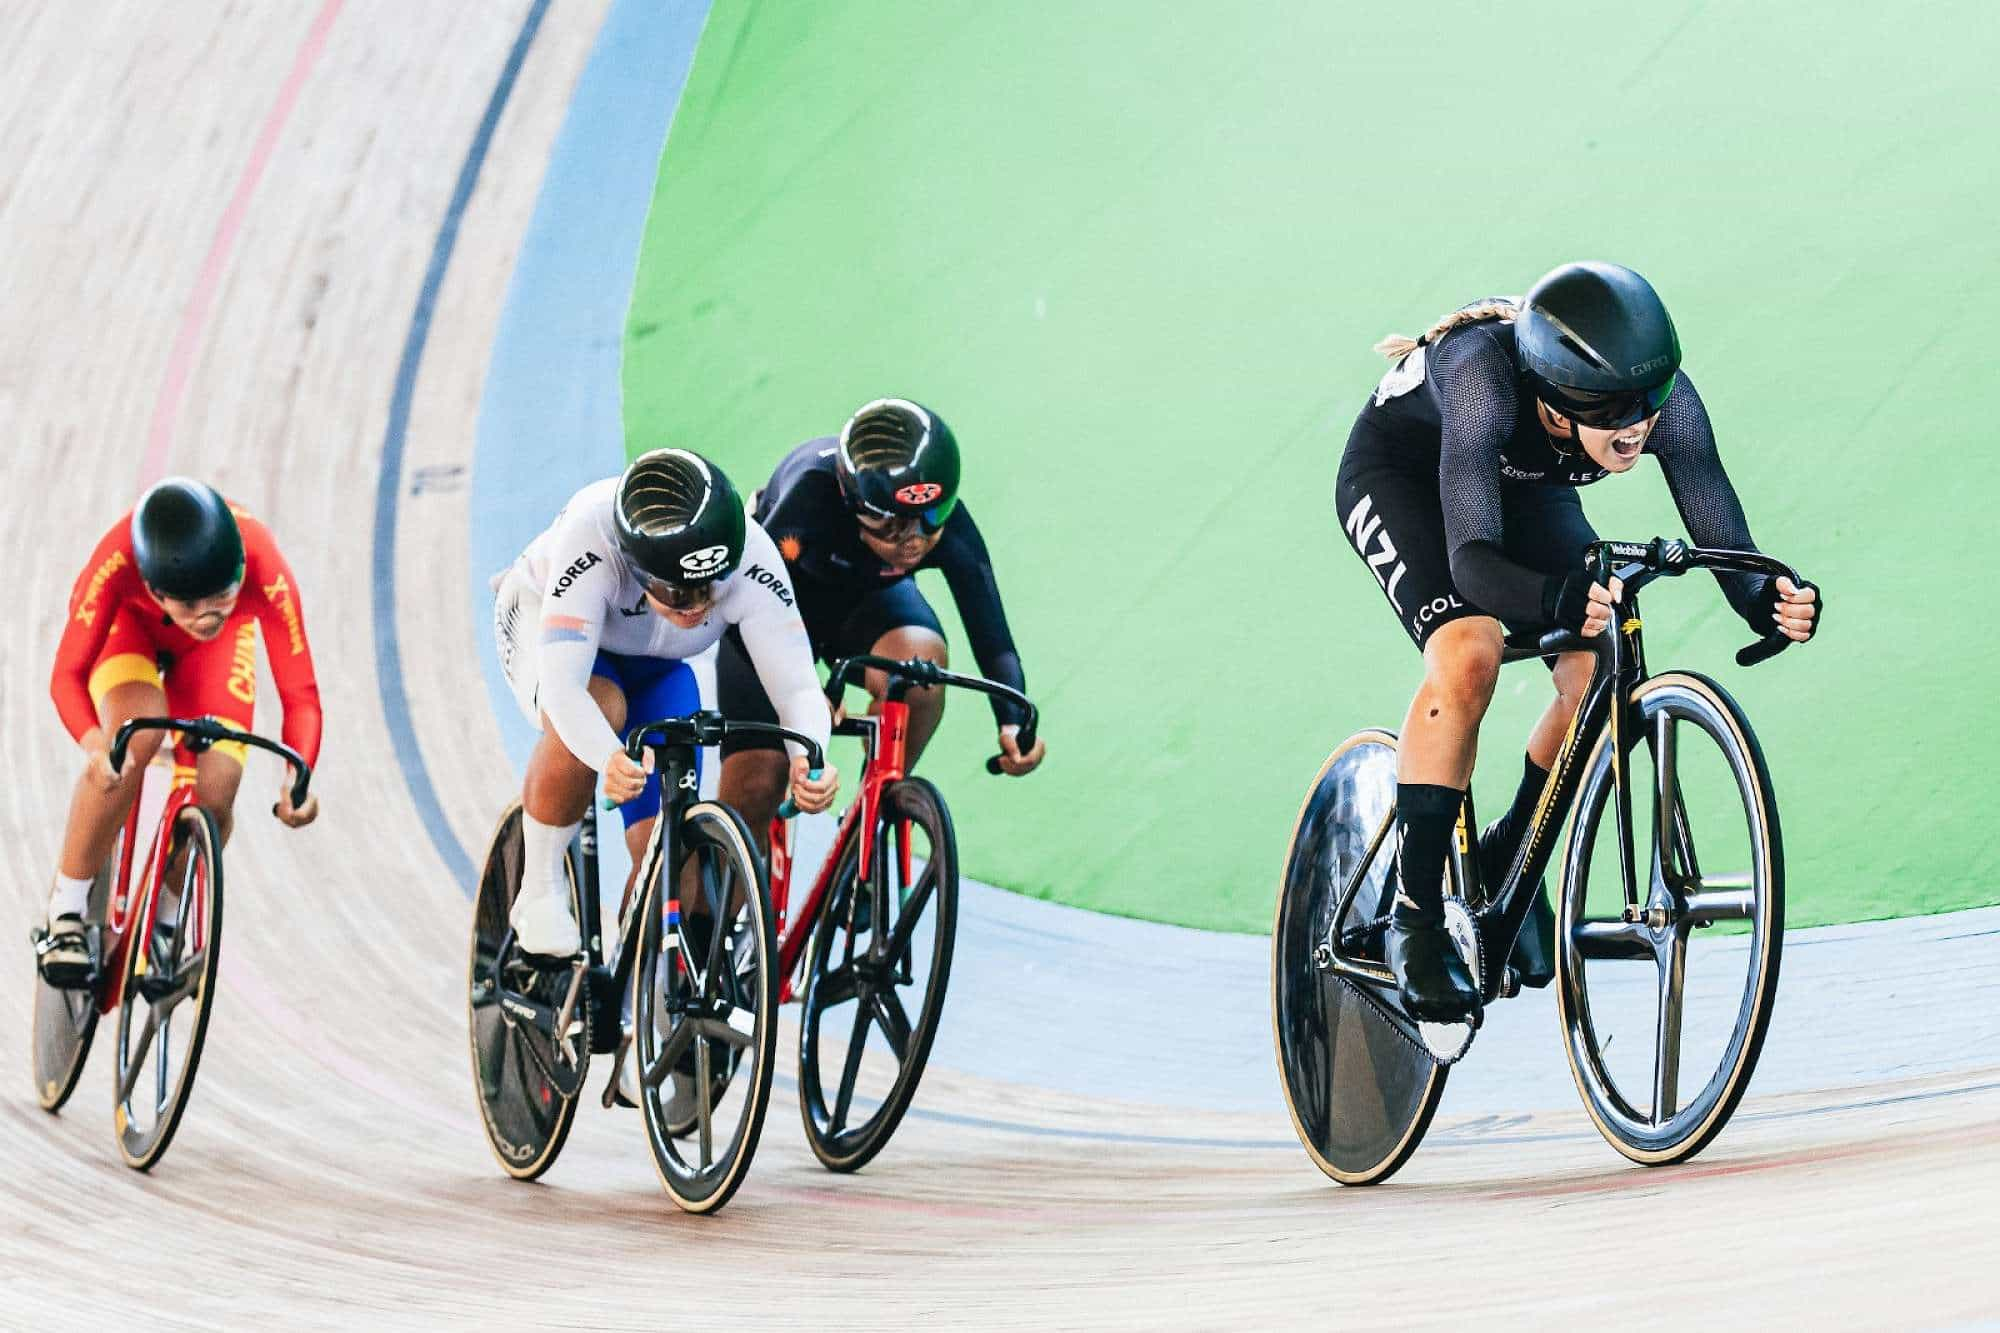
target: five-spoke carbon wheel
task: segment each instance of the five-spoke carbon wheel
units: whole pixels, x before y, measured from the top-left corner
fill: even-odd
[[[1587,760],[1566,855],[1558,925],[1558,1001],[1572,1073],[1591,1117],[1610,1144],[1633,1161],[1655,1166],[1686,1160],[1710,1142],[1727,1121],[1747,1087],[1768,1026],[1778,981],[1783,928],[1784,868],[1776,802],[1761,751],[1740,709],[1716,683],[1693,673],[1671,672],[1646,680],[1633,694],[1632,752],[1626,775],[1633,808],[1634,892],[1627,898],[1612,803],[1615,799],[1608,728]]]
[[[120,1151],[129,1166],[146,1171],[166,1153],[191,1094],[209,1019],[222,924],[221,838],[213,814],[198,806],[187,806],[176,816],[168,862],[153,898],[136,904],[122,972],[116,1047],[117,1057],[114,1117]]]
[[[857,877],[858,839],[850,844],[835,876],[811,943],[804,984],[800,1030],[800,1105],[807,1137],[816,1156],[829,1169],[848,1173],[862,1167],[887,1144],[914,1098],[937,1030],[950,973],[958,896],[956,848],[948,810],[932,783],[908,777],[883,792],[870,873]]]
[[[1273,934],[1272,974],[1274,1027],[1281,1082],[1295,1129],[1308,1154],[1324,1173],[1343,1184],[1372,1184],[1386,1179],[1406,1161],[1430,1123],[1446,1084],[1447,1067],[1437,1063],[1357,982],[1328,971],[1325,950],[1340,892],[1364,861],[1367,870],[1339,927],[1347,932],[1374,920],[1388,909],[1396,848],[1392,817],[1395,795],[1396,737],[1371,729],[1345,740],[1323,765],[1301,809],[1289,848]]]
[[[764,866],[740,817],[727,806],[707,801],[687,807],[679,832],[681,865],[672,872],[657,871],[645,887],[635,968],[633,1050],[648,1141],[662,1184],[679,1208],[708,1214],[722,1207],[741,1184],[755,1151],[770,1098],[777,1033],[776,953]]]
[[[85,987],[58,987],[50,985],[36,973],[33,1012],[33,1074],[37,1099],[41,1108],[52,1113],[59,1111],[71,1095],[86,1063],[97,1024],[102,981]],[[115,875],[124,838],[122,829],[106,862],[93,881],[86,920],[91,923],[94,940],[101,946],[111,881]]]
[[[532,1180],[546,1171],[560,1153],[572,1123],[590,1052],[589,1004],[579,1002],[561,1040],[554,1039],[555,1022],[567,996],[574,970],[550,971],[529,966],[513,946],[508,916],[521,881],[523,854],[521,807],[517,801],[502,815],[490,845],[475,898],[470,946],[468,1013],[473,1079],[488,1143],[504,1170],[517,1179]],[[578,907],[573,863],[568,877],[573,911]]]

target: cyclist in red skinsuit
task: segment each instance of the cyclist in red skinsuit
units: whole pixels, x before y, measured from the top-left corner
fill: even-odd
[[[107,751],[119,725],[135,716],[207,716],[247,732],[253,725],[256,688],[255,648],[261,623],[284,715],[282,737],[310,763],[317,761],[322,721],[317,685],[295,578],[264,525],[202,484],[174,478],[158,484],[106,532],[74,585],[50,687],[61,721],[88,756],[73,797],[48,913],[53,950],[43,957],[44,975],[73,977],[89,967],[80,932],[91,879],[108,855],[164,732],[137,732],[120,773],[111,772]],[[198,802],[213,813],[226,841],[246,747],[223,741],[198,756],[176,747],[177,771],[193,773]],[[275,813],[292,828],[317,817],[317,797],[294,809],[286,774]],[[174,589],[150,586],[142,567]]]

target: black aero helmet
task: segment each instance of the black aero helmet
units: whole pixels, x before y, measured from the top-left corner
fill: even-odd
[[[916,517],[927,532],[936,532],[949,518],[956,504],[960,477],[960,454],[955,438],[943,421],[924,407],[904,399],[886,398],[867,403],[852,416],[840,432],[836,469],[842,493],[853,508],[880,518]]]
[[[642,455],[630,464],[618,484],[614,506],[614,519],[620,550],[644,578],[682,586],[706,583],[730,573],[742,559],[747,518],[738,493],[722,471],[691,451],[661,448]]]
[[[1566,264],[1545,275],[1525,297],[1514,323],[1521,368],[1537,396],[1548,406],[1583,425],[1604,429],[1622,428],[1657,412],[1668,399],[1682,358],[1674,325],[1654,288],[1638,273],[1618,265],[1593,261]]]
[[[186,478],[171,477],[155,484],[142,495],[131,516],[130,535],[137,565],[144,582],[158,593],[183,601],[196,601],[223,593],[241,581],[245,567],[244,548],[238,524],[223,497],[210,486]]]

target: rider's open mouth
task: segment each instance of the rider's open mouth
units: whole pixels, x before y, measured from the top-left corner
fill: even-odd
[[[1635,459],[1642,451],[1645,443],[1644,436],[1627,441],[1618,439],[1612,441],[1613,452],[1621,459]]]

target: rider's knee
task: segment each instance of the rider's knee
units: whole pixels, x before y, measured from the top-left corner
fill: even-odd
[[[872,650],[875,655],[900,660],[921,659],[945,668],[949,666],[948,643],[935,631],[923,626],[909,625],[891,629],[878,638]],[[945,689],[937,686],[909,688],[903,699],[919,716],[941,716],[944,706]],[[870,671],[867,683],[872,696],[880,700],[887,689],[887,678],[880,673]]]
[[[1580,704],[1595,669],[1595,656],[1588,653],[1567,653],[1558,657],[1552,673],[1553,681],[1558,695],[1568,712],[1573,713]]]
[[[1501,664],[1501,653],[1498,643],[1489,645],[1482,641],[1468,641],[1454,644],[1430,655],[1424,688],[1432,697],[1434,704],[1461,714],[1482,716],[1494,693]]]
[[[775,810],[789,788],[790,766],[783,751],[758,749],[738,752],[725,759],[724,779],[729,789],[729,803],[743,809],[758,812]]]
[[[135,731],[129,740],[123,764],[119,775],[121,784],[136,783],[156,756],[166,733],[158,730]]]

